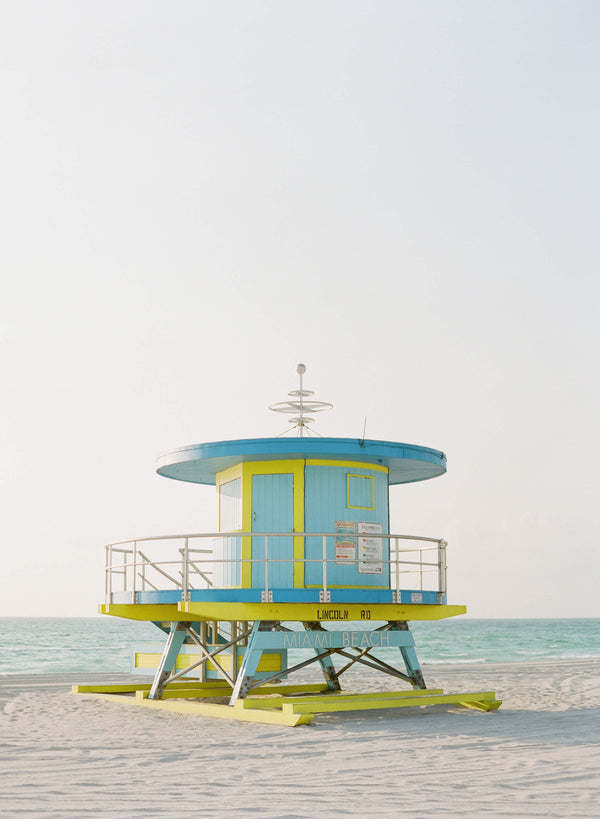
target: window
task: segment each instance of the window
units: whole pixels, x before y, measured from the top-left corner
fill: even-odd
[[[219,489],[220,505],[220,531],[232,531],[242,529],[242,509],[241,486],[241,478],[238,478],[220,485]]]
[[[364,476],[349,474],[347,476],[347,504],[349,508],[374,509],[374,478],[370,476]]]

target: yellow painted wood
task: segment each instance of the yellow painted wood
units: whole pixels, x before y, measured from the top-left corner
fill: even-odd
[[[275,672],[283,670],[282,665],[282,655],[278,653],[271,653],[263,652],[259,661],[257,672]],[[158,667],[163,653],[155,652],[136,652],[134,658],[134,667],[141,669],[154,669]],[[227,672],[231,674],[232,662],[231,654],[223,652],[215,656],[215,661],[210,660],[206,661],[206,669],[213,671],[217,670],[214,662],[218,662],[219,666]],[[175,668],[177,672],[200,661],[203,656],[199,653],[181,653],[177,656]],[[243,656],[240,652],[237,658],[238,662],[238,670],[242,666]],[[207,649],[212,650],[217,646],[209,645]]]
[[[224,697],[229,697],[232,691],[231,687],[227,685],[223,686],[217,685],[200,689],[194,686],[177,688],[167,685],[161,696],[162,699],[185,698]],[[294,688],[302,690],[315,690],[319,693],[327,689],[327,684],[318,687],[313,685],[297,686],[272,686],[269,692],[271,694],[275,694],[278,688],[283,692],[290,693],[290,688]],[[256,696],[253,691],[249,696],[253,701],[256,700],[261,702],[265,699],[274,699],[281,703],[283,700],[281,695],[274,697],[260,696]],[[136,691],[136,696],[148,697],[149,690]],[[239,700],[239,702],[244,702],[244,700]]]
[[[303,724],[308,724],[314,719],[314,714],[288,714],[281,711],[243,710],[226,705],[213,703],[191,702],[170,699],[166,700],[152,700],[124,695],[100,693],[89,693],[82,696],[94,696],[121,704],[141,706],[190,715],[202,715],[216,718],[229,719],[293,727]]]
[[[496,700],[492,701],[472,702],[462,702],[458,704],[478,710],[488,711],[492,710],[496,710],[502,705],[502,700]]]
[[[491,692],[478,692],[471,694],[437,694],[429,696],[397,697],[377,699],[364,699],[345,702],[332,697],[328,701],[312,702],[301,702],[297,703],[287,702],[282,705],[282,710],[286,713],[320,713],[340,711],[371,710],[404,707],[420,707],[432,705],[449,704],[463,705],[467,703],[490,701],[495,702],[495,694]]]
[[[242,464],[238,464],[220,472],[216,473],[216,484],[217,488],[224,484],[242,477]]]
[[[180,690],[195,691],[197,696],[217,696],[230,694],[232,690],[231,686],[224,680],[217,680],[205,682],[194,680],[178,680],[167,684],[166,690],[176,692]],[[327,683],[305,683],[303,684],[267,684],[254,688],[249,696],[260,695],[268,695],[282,693],[290,694],[295,693],[299,694],[313,692],[317,694],[328,691]],[[142,683],[138,682],[126,684],[78,684],[72,686],[72,693],[124,693],[149,692],[152,683]],[[218,691],[218,694],[206,693],[208,691]]]
[[[232,691],[231,687],[225,688],[221,686],[216,686],[212,688],[199,689],[197,688],[171,688],[167,687],[161,694],[161,699],[170,699],[177,698],[181,699],[192,698],[219,697],[230,697]],[[138,690],[135,697],[148,698],[149,690]]]
[[[343,626],[344,621],[409,620],[432,621],[465,614],[467,610],[465,605],[386,604],[300,603],[253,603],[204,601],[200,602],[180,602],[176,605],[132,604],[100,604],[99,613],[136,620],[173,622],[193,619],[209,621],[221,621],[240,620],[244,621],[265,620],[295,621],[320,620]],[[319,613],[325,610],[347,612],[347,616],[340,619],[321,617]],[[370,616],[366,617],[364,612],[369,612]]]
[[[136,652],[134,655],[134,660],[133,664],[135,669],[141,669],[156,668],[160,662],[161,654],[159,653]]]
[[[149,691],[152,685],[152,682],[144,683],[137,683],[127,684],[79,684],[73,685],[71,689],[73,693],[135,693],[140,690],[143,691]],[[216,680],[208,682],[203,682],[192,680],[179,680],[169,683],[169,690],[188,689],[193,688],[199,692],[198,696],[200,696],[204,690],[218,688],[223,689],[226,693],[232,690],[231,686],[224,680]]]
[[[326,683],[308,683],[304,684],[266,684],[252,689],[249,696],[282,693],[292,694],[293,693],[307,693],[312,692],[319,693],[329,690]]]
[[[87,696],[94,696],[124,704],[142,705],[184,714],[208,716],[290,726],[310,723],[316,713],[388,709],[402,707],[425,707],[430,705],[453,704],[486,711],[497,710],[503,701],[496,699],[494,692],[482,692],[454,694],[443,694],[440,689],[424,689],[389,692],[372,692],[364,694],[325,693],[326,685],[267,685],[253,691],[249,698],[237,701],[234,707],[217,703],[191,702],[185,700],[203,697],[228,697],[232,687],[219,681],[203,683],[188,683],[178,681],[169,685],[161,700],[147,700],[150,684],[77,685],[72,687],[72,692]],[[277,693],[291,693],[292,689],[299,692],[310,690],[322,690],[323,695],[291,697],[270,695]],[[266,696],[256,696],[255,692],[265,692]]]
[[[293,474],[293,529],[297,532],[304,532],[304,460],[299,459],[294,460],[285,460],[246,462],[242,464],[242,522],[243,530],[247,532],[252,531],[252,476],[270,474]],[[293,579],[294,587],[304,588],[304,562],[299,562],[304,560],[304,537],[294,537],[293,542]],[[250,562],[242,562],[242,588],[251,588],[251,577],[252,567]],[[250,561],[252,556],[252,540],[249,536],[242,539],[242,561]]]
[[[434,621],[467,613],[465,605],[384,604],[380,603],[368,604],[322,603],[276,603],[218,602],[203,602],[182,602],[178,604],[180,611],[178,617],[173,619],[185,620],[192,618],[196,620],[237,620],[320,621],[326,622],[337,627],[343,626],[345,621],[411,620]],[[324,612],[334,612],[332,617],[322,616]],[[152,617],[143,618],[138,615],[137,619],[156,619]],[[340,612],[339,618],[335,613]]]
[[[223,697],[229,697],[232,690],[230,686],[221,686],[217,685],[200,689],[194,686],[177,688],[167,685],[161,696],[161,699],[188,698]],[[283,694],[291,694],[289,689],[293,686],[285,686],[273,686],[274,689],[281,688],[281,694],[274,696],[259,696],[254,694],[254,690],[249,696],[249,700],[238,700],[236,704],[250,701],[260,703],[257,707],[279,707],[284,700]],[[137,697],[148,697],[149,689],[135,691]],[[268,706],[261,704],[266,701],[273,701],[277,704],[274,706]],[[327,689],[326,684],[320,687],[315,696]],[[314,690],[317,686],[304,686],[309,690]],[[270,691],[269,694],[275,694],[275,691]],[[302,688],[302,686],[298,686],[295,688]]]
[[[347,702],[384,699],[392,699],[406,697],[425,696],[444,693],[442,689],[428,689],[426,690],[414,690],[383,692],[372,692],[364,694],[336,693],[332,692],[323,696],[318,695],[310,696],[287,697],[283,696],[275,697],[266,696],[262,697],[253,696],[254,691],[248,698],[237,700],[234,706],[242,708],[273,708],[282,707],[282,704],[303,702],[315,705],[332,701],[340,702]],[[320,710],[315,707],[315,711]]]
[[[76,694],[99,693],[136,693],[139,688],[150,691],[151,683],[146,684],[125,684],[121,685],[111,684],[102,685],[88,684],[75,684],[71,686],[71,692]]]
[[[98,608],[99,613],[136,620],[142,620],[166,622],[184,621],[189,618],[180,611],[177,604],[100,604]]]

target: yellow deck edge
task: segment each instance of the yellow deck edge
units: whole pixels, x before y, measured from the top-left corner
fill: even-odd
[[[367,604],[325,603],[259,603],[210,601],[206,602],[181,602],[176,605],[130,604],[100,604],[99,613],[136,620],[166,621],[170,622],[195,620],[216,621],[245,621],[266,620],[289,621],[319,621],[334,624],[338,627],[349,621],[369,622],[382,620],[433,621],[466,614],[466,605],[427,604],[397,604],[377,603]]]

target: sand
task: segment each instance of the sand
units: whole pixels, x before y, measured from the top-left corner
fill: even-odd
[[[310,726],[287,728],[186,716],[133,707],[69,693],[72,682],[126,679],[123,675],[0,676],[0,813],[4,816],[142,817],[225,816],[289,819],[293,817],[498,816],[600,816],[600,659],[551,662],[424,667],[428,684],[452,691],[494,690],[505,702],[499,711],[487,713],[443,706],[429,709],[318,715]]]

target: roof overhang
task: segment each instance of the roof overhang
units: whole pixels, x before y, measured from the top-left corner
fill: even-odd
[[[182,481],[212,485],[216,484],[216,474],[244,462],[307,459],[346,461],[382,465],[389,469],[389,484],[411,483],[433,478],[446,473],[446,456],[441,451],[421,446],[384,441],[341,438],[316,438],[299,437],[248,439],[203,443],[171,451],[159,457],[157,461],[157,471],[160,475]]]

